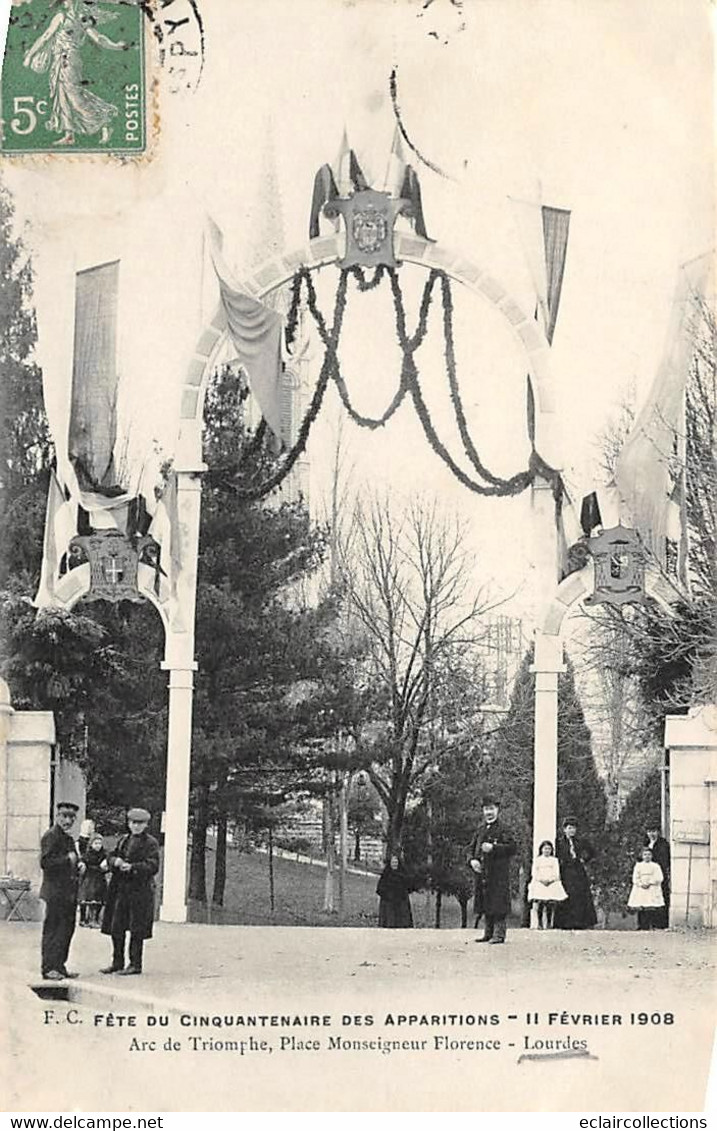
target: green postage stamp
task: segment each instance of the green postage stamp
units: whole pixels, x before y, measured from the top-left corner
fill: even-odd
[[[9,154],[110,152],[115,153],[142,153],[146,147],[147,124],[146,119],[144,12],[138,0],[12,0],[1,86],[2,152]]]

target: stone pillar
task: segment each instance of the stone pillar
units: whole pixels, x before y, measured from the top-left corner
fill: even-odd
[[[55,740],[54,718],[51,712],[15,712],[11,706],[8,685],[0,679],[0,873],[29,881],[35,897],[41,881],[39,858],[40,838],[51,824],[50,799],[51,750]],[[26,917],[32,913],[39,918],[39,902],[36,897],[34,909],[27,895],[22,906]]]
[[[543,628],[543,618],[547,604],[553,597],[559,582],[559,572],[557,534],[555,516],[555,500],[551,484],[538,476],[531,487],[529,501],[529,519],[525,533],[526,539],[525,546],[528,562],[526,573],[528,601],[528,619],[532,629]]]
[[[711,705],[693,709],[685,716],[668,716],[665,725],[665,745],[670,751],[670,839],[672,860],[670,924],[674,926],[717,926],[717,707]]]
[[[7,752],[6,852],[4,871],[29,880],[34,887],[40,883],[39,851],[40,839],[51,823],[50,802],[50,772],[51,750],[55,740],[54,718],[51,712],[16,712],[12,717]]]
[[[187,856],[194,672],[197,666],[194,657],[196,591],[201,494],[201,470],[176,468],[178,523],[181,541],[178,557],[181,564],[166,636],[165,659],[161,667],[169,672],[168,732],[163,887],[160,919],[169,922],[186,922]]]
[[[558,674],[565,671],[562,642],[559,637],[536,632],[534,663],[531,670],[535,675],[534,789],[533,832],[534,856],[541,841],[545,839],[555,842],[557,819],[558,694]]]

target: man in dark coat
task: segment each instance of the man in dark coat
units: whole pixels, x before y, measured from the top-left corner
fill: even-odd
[[[669,843],[666,838],[661,835],[659,828],[652,823],[646,830],[644,845],[651,848],[653,861],[659,865],[663,874],[662,890],[664,901],[664,907],[655,909],[653,917],[653,927],[665,930],[669,925],[671,856]]]
[[[470,851],[469,864],[475,875],[476,894],[475,899],[476,910],[481,907],[484,916],[485,928],[483,937],[475,941],[495,943],[504,943],[506,935],[506,918],[510,908],[509,873],[511,856],[516,852],[516,844],[512,835],[501,823],[498,817],[499,804],[493,797],[484,797],[483,802],[483,821],[474,838]]]
[[[556,853],[560,869],[560,877],[568,898],[556,906],[554,920],[554,928],[567,930],[586,929],[594,927],[598,921],[593,901],[589,876],[585,865],[594,857],[594,850],[589,842],[577,836],[577,821],[575,817],[566,817],[563,823],[563,833],[556,838]]]
[[[70,834],[78,809],[77,804],[62,801],[57,804],[55,824],[41,837],[40,863],[43,875],[39,896],[45,903],[45,914],[42,931],[41,954],[41,972],[44,979],[54,981],[78,977],[76,973],[67,971],[66,963],[76,922],[78,879],[78,860],[75,842]]]
[[[112,937],[113,951],[112,964],[100,972],[107,974],[140,975],[142,970],[144,940],[151,938],[154,918],[154,877],[159,869],[159,843],[146,831],[150,816],[146,809],[134,808],[128,811],[127,818],[130,831],[118,841],[115,852],[109,855],[107,863],[111,875],[101,932]],[[129,933],[129,965],[125,966],[126,933]]]

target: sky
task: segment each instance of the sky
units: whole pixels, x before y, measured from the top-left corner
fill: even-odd
[[[64,431],[71,353],[73,273],[116,256],[122,259],[120,314],[123,415],[141,449],[156,440],[170,454],[175,443],[179,378],[215,302],[201,236],[210,214],[224,232],[226,254],[240,278],[268,230],[287,253],[305,245],[314,171],[337,153],[344,128],[371,182],[381,187],[395,125],[388,78],[395,67],[402,119],[410,140],[430,166],[416,156],[429,235],[488,269],[528,311],[536,302],[510,199],[538,201],[572,210],[571,227],[561,309],[550,361],[558,392],[558,449],[574,483],[589,491],[596,477],[596,437],[631,383],[644,396],[661,356],[679,265],[713,247],[712,41],[708,4],[695,0],[469,0],[460,8],[448,0],[231,0],[201,0],[207,50],[202,80],[194,93],[170,93],[160,73],[156,105],[159,126],[151,157],[137,164],[60,155],[2,163],[34,256],[41,356],[46,372],[50,413],[59,435]],[[528,522],[528,500],[484,502],[468,495],[435,460],[407,407],[378,435],[346,429],[356,483],[396,493],[438,492],[449,507],[474,517],[475,551],[506,593],[522,586],[529,563],[539,575],[541,552]],[[487,461],[501,472],[524,466],[524,357],[502,320],[488,304],[454,286],[459,374],[470,426]],[[379,412],[393,393],[399,363],[388,294],[349,302],[342,363],[359,408]],[[329,407],[310,448],[312,503],[317,510],[325,489],[337,414]],[[452,439],[439,346],[432,344],[420,360],[436,417]],[[321,272],[320,297],[329,312],[336,278],[331,267]],[[422,282],[416,269],[403,268],[405,289],[414,305]]]

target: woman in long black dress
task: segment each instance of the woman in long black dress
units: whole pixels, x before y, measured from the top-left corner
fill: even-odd
[[[595,855],[589,842],[577,837],[577,820],[569,816],[563,823],[563,833],[557,837],[556,852],[560,869],[560,877],[567,894],[567,899],[555,908],[554,928],[572,930],[591,928],[597,924],[597,917],[593,901],[589,877],[585,865]]]
[[[413,928],[413,920],[410,900],[411,882],[398,855],[392,855],[379,879],[376,891],[379,897],[379,905],[378,926],[388,928]]]

